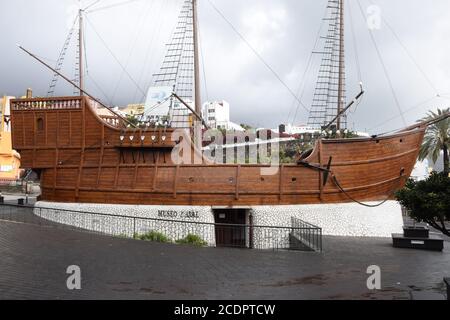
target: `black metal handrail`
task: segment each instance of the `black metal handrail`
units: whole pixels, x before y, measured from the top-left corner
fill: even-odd
[[[293,225],[289,227],[214,223],[141,217],[52,208],[21,205],[0,204],[0,220],[11,221],[55,227],[104,235],[108,235],[139,239],[147,237],[158,238],[154,241],[167,242],[183,242],[189,236],[195,235],[200,242],[209,246],[221,246],[258,249],[278,249],[291,250],[322,251],[321,229],[305,223],[300,226]],[[306,238],[309,233],[310,244],[303,241],[295,241],[299,234]]]
[[[293,229],[292,236],[296,237],[297,239],[312,250],[321,252],[323,251],[322,232],[322,228],[319,227],[292,216],[291,222]]]

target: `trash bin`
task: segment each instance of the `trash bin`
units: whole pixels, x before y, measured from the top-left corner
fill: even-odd
[[[0,204],[4,204],[4,197],[2,196],[0,196]]]
[[[450,302],[450,278],[444,278],[444,281],[446,285],[447,289],[447,300],[449,300]]]
[[[23,206],[24,204],[24,200],[25,199],[21,198],[19,199],[18,200],[18,205]]]

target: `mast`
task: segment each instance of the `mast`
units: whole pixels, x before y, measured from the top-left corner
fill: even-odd
[[[199,49],[198,18],[198,5],[197,0],[192,0],[193,18],[193,31],[194,53],[194,86],[195,96],[194,100],[195,108],[196,113],[201,115],[202,111],[201,101],[200,82],[200,74],[199,53]],[[202,125],[197,119],[194,123],[194,142],[196,147],[201,151],[202,145]]]
[[[338,92],[338,101],[337,106],[338,104],[337,116],[338,114],[337,123],[337,131],[341,130],[341,120],[342,116],[341,113],[344,108],[345,86],[345,45],[344,38],[345,34],[344,7],[344,0],[339,0],[340,21],[339,22],[339,69]]]
[[[79,86],[80,88],[79,95],[82,96],[84,95],[84,78],[83,57],[84,53],[83,40],[83,11],[81,8],[79,11],[79,62],[78,60],[79,68]]]
[[[323,51],[313,51],[313,54],[318,54],[322,55],[322,61],[319,70],[313,99],[308,122],[308,125],[319,128],[327,127],[329,123],[333,120],[333,125],[336,130],[340,130],[347,127],[347,120],[346,113],[344,112],[346,104],[346,96],[345,51],[345,37],[344,0],[328,0],[327,11],[324,21],[328,21],[328,29],[326,34],[320,37],[325,40],[324,43]]]

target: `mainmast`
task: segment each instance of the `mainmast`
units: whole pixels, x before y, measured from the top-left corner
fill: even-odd
[[[198,115],[202,114],[200,83],[199,43],[198,22],[198,5],[197,0],[192,0],[193,16],[193,32],[194,54],[194,86],[195,96],[194,100],[195,110]],[[201,150],[202,146],[202,126],[201,122],[196,119],[194,122],[194,143],[198,150]]]
[[[342,118],[341,113],[345,106],[345,44],[344,40],[345,34],[344,8],[344,0],[339,0],[340,19],[339,26],[340,29],[339,34],[339,69],[338,92],[338,108],[337,113],[338,117],[337,122],[337,131],[341,130],[341,120]]]
[[[84,95],[84,74],[83,61],[84,49],[83,42],[84,44],[83,35],[83,11],[81,8],[79,11],[79,58],[78,56],[79,60],[78,62],[79,66],[79,86],[80,88],[79,95],[82,96]]]
[[[152,86],[156,88],[171,88],[184,103],[179,103],[174,100],[169,109],[168,117],[173,128],[188,129],[198,133],[198,140],[202,140],[200,136],[202,129],[202,125],[194,123],[197,115],[201,115],[202,106],[201,101],[200,74],[200,67],[198,19],[198,0],[185,0],[179,14],[178,21],[170,42],[167,45],[167,50],[161,67],[158,73],[153,74]],[[165,112],[164,107],[162,111],[156,111],[152,114],[147,115],[151,117],[157,117],[166,116],[160,112]],[[184,102],[192,106],[192,110],[186,108]],[[196,145],[201,146],[201,141]]]
[[[314,52],[322,55],[322,61],[320,67],[313,100],[308,122],[308,125],[318,128],[326,127],[331,121],[336,130],[346,129],[347,125],[347,120],[345,112],[346,100],[346,95],[345,54],[345,37],[344,0],[328,0],[327,15],[323,20],[328,22],[328,27],[327,34],[321,37],[325,41],[323,51],[318,52]]]

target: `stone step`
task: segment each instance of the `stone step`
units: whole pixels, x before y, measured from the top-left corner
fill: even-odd
[[[443,251],[444,247],[444,241],[442,237],[435,235],[431,234],[428,238],[420,238],[416,237],[414,238],[410,237],[406,237],[402,234],[392,234],[393,242],[394,247],[398,248],[417,249],[422,250],[439,251]]]

